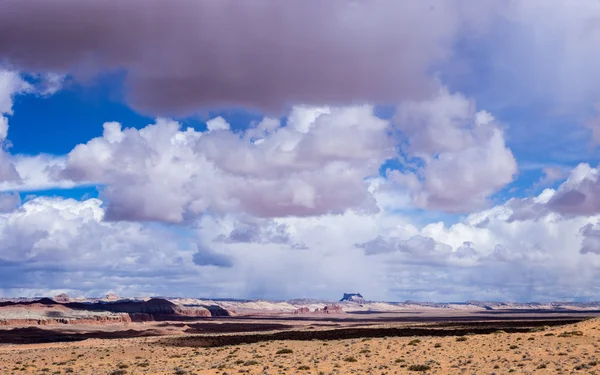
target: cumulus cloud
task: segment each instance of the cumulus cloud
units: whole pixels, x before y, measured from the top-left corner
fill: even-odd
[[[597,217],[575,217],[565,218],[550,212],[538,218],[517,222],[509,220],[514,211],[508,203],[470,214],[451,226],[437,221],[420,227],[413,224],[414,219],[382,212],[364,217],[354,216],[350,213],[334,217],[285,219],[299,239],[306,242],[308,257],[324,254],[340,263],[332,269],[341,269],[346,272],[360,264],[363,269],[358,274],[367,273],[372,279],[360,287],[361,293],[381,295],[387,299],[450,300],[458,301],[467,299],[518,300],[594,299],[595,293],[586,287],[599,281],[595,269],[600,263],[600,259],[593,253],[580,253],[586,225],[596,223]],[[582,277],[573,278],[574,272]],[[377,293],[376,288],[386,291]]]
[[[439,301],[477,299],[541,300],[594,298],[596,292],[585,286],[599,282],[596,270],[600,263],[596,248],[598,216],[561,218],[557,213],[549,213],[537,219],[511,223],[512,207],[506,204],[470,214],[455,224],[433,223],[418,227],[408,218],[384,212],[364,216],[351,211],[338,215],[325,215],[318,217],[288,217],[277,220],[277,225],[284,225],[290,237],[304,244],[304,249],[298,250],[276,240],[268,241],[256,240],[273,229],[273,221],[257,220],[254,229],[262,235],[233,234],[238,217],[225,218],[208,215],[201,216],[191,230],[153,223],[115,222],[104,221],[105,210],[101,201],[94,199],[83,201],[55,198],[34,198],[11,212],[0,213],[0,270],[6,277],[1,294],[14,295],[24,291],[71,290],[88,295],[100,295],[111,289],[125,295],[157,294],[252,298],[289,298],[307,295],[334,299],[348,289],[357,290],[373,299],[394,300],[410,299]],[[220,240],[234,237],[236,241]]]
[[[394,153],[393,143],[388,134],[388,121],[376,117],[371,106],[328,108],[326,113],[320,112],[298,130],[293,121],[285,127],[267,118],[244,133],[235,133],[222,126],[204,133],[190,129],[182,130],[179,123],[163,119],[140,130],[130,128],[124,129],[117,123],[105,123],[103,136],[77,146],[68,156],[64,170],[60,173],[61,177],[76,182],[88,181],[104,185],[101,195],[106,199],[107,209],[106,218],[110,220],[156,220],[179,222],[187,217],[207,212],[221,213],[238,212],[260,217],[301,216],[343,212],[349,208],[369,213],[377,209],[365,178],[377,175],[380,165]]]
[[[569,173],[569,177],[556,189],[546,189],[539,197],[535,198],[514,199],[509,202],[514,210],[511,220],[525,220],[540,217],[545,215],[549,212],[554,212],[566,216],[593,216],[600,213],[600,201],[598,197],[600,193],[600,181],[599,177],[600,173],[597,168],[592,168],[588,163],[581,163]]]
[[[582,245],[580,250],[581,254],[586,254],[591,253],[596,254],[600,254],[600,229],[598,223],[594,224],[589,224],[585,225],[581,230],[581,233],[583,237]]]
[[[564,214],[583,215],[593,215],[600,212],[600,198],[599,200],[600,186],[599,173],[597,168],[592,168],[586,163],[581,163],[571,172],[567,180],[560,186],[556,192],[547,203],[547,207],[551,210]]]
[[[395,123],[407,140],[403,151],[407,158],[406,169],[387,171],[391,181],[408,189],[412,194],[414,202],[420,207],[459,212],[465,212],[484,206],[488,197],[512,181],[517,171],[517,163],[511,151],[506,144],[502,127],[491,114],[483,110],[477,111],[474,102],[459,93],[451,93],[443,86],[435,97],[429,100],[415,102],[411,101],[405,102],[398,108]]]
[[[243,130],[233,131],[222,116],[209,120],[205,132],[182,128],[177,121],[161,119],[142,129],[125,128],[118,122],[105,123],[103,135],[73,149],[67,157],[46,156],[13,156],[11,165],[21,180],[0,183],[0,191],[96,184],[102,186],[102,196],[107,202],[109,220],[152,220],[180,222],[205,212],[246,214],[259,217],[301,216],[343,212],[352,209],[368,213],[378,209],[373,194],[385,194],[384,190],[407,190],[414,206],[454,212],[465,212],[486,205],[488,197],[510,182],[516,172],[516,161],[505,143],[502,127],[488,112],[476,110],[474,102],[458,93],[452,94],[442,87],[437,95],[427,101],[405,102],[399,107],[392,128],[389,121],[376,116],[372,106],[335,107],[294,106],[285,119],[266,117]],[[389,184],[374,184],[382,165],[397,154],[398,146],[407,160],[400,169],[388,170]]]
[[[3,142],[6,138],[8,133],[8,119],[5,117],[1,115],[0,116],[0,142],[5,143]]]
[[[25,80],[19,72],[10,70],[0,70],[0,192],[10,190],[33,189],[38,187],[35,182],[31,183],[32,176],[38,183],[42,174],[46,175],[47,185],[54,185],[54,182],[49,183],[49,173],[36,173],[36,178],[30,173],[32,164],[37,164],[37,170],[50,168],[53,163],[42,162],[36,163],[42,159],[59,159],[44,155],[15,157],[6,152],[11,143],[7,140],[9,128],[9,116],[13,114],[14,97],[20,94],[33,94],[50,95],[55,93],[59,88],[59,78],[53,74],[44,75],[41,81],[42,83],[37,86]],[[23,167],[25,175],[22,175],[18,163]]]
[[[13,288],[30,289],[70,289],[82,291],[96,290],[100,294],[108,290],[128,288],[137,292],[144,292],[149,283],[163,283],[167,277],[171,286],[176,285],[184,278],[197,276],[193,260],[194,246],[179,238],[166,228],[133,223],[108,223],[103,221],[104,212],[101,201],[94,199],[79,201],[68,199],[39,197],[28,201],[12,212],[0,213],[0,267],[3,277],[3,290],[8,293]],[[158,293],[162,287],[156,284],[151,286],[153,293]],[[119,281],[127,278],[126,287]],[[195,285],[189,279],[189,285]]]
[[[225,119],[220,116],[217,117],[210,120],[206,122],[206,124],[208,131],[229,130],[230,126]]]
[[[14,210],[19,206],[21,202],[20,195],[17,193],[0,193],[0,213],[5,213],[10,212]]]
[[[13,114],[13,99],[16,94],[27,92],[32,90],[32,86],[24,80],[23,80],[18,72],[6,70],[0,70],[0,114]],[[5,139],[6,137],[6,129],[0,128],[0,140]]]
[[[10,164],[10,172],[13,178],[2,180],[0,177],[0,192],[4,192],[19,191],[23,192],[56,188],[66,189],[81,186],[89,185],[89,182],[81,181],[76,182],[62,178],[59,172],[65,167],[66,159],[64,156],[57,156],[44,154],[30,155],[12,155],[5,153],[7,160]],[[1,161],[2,155],[0,156]]]
[[[598,294],[587,286],[598,283],[600,195],[598,169],[582,162],[557,189],[546,189],[536,197],[516,198],[488,209],[490,198],[513,180],[518,166],[506,140],[530,147],[532,126],[507,128],[458,89],[470,88],[469,95],[483,93],[468,84],[471,78],[484,86],[484,107],[526,103],[586,118],[600,98],[598,78],[600,29],[597,25],[598,1],[583,0],[576,6],[567,1],[441,1],[425,2],[318,0],[283,2],[260,0],[251,3],[136,0],[125,2],[64,0],[59,2],[4,0],[0,6],[0,61],[29,75],[0,71],[0,270],[5,294],[45,290],[81,290],[93,294],[113,290],[125,294],[196,294],[199,289],[212,296],[281,298],[305,296],[332,298],[354,289],[374,299],[589,299]],[[80,81],[105,72],[124,73],[128,103],[148,113],[186,115],[205,109],[244,106],[270,113],[265,119],[241,128],[218,116],[206,122],[206,132],[182,128],[180,123],[162,118],[139,130],[115,122],[104,123],[104,134],[76,147],[66,156],[9,155],[8,129],[15,94],[51,95],[61,88],[67,76]],[[97,184],[101,199],[80,201],[37,197],[22,204],[18,191]],[[416,208],[469,213],[452,225],[429,221],[431,213],[412,210],[409,218],[397,213]],[[362,103],[400,103],[391,122],[375,115],[375,108]],[[538,185],[550,184],[567,177],[563,170],[547,167]],[[586,123],[596,144],[600,136],[597,118]],[[448,86],[443,88],[433,77],[434,70]],[[556,134],[544,127],[542,141]],[[159,222],[185,223],[177,228]],[[389,167],[385,177],[380,175],[381,166]]]
[[[13,115],[13,100],[14,96],[20,93],[31,91],[31,85],[22,79],[18,72],[4,70],[0,70],[0,183],[7,181],[14,182],[21,179],[5,150],[6,140],[8,133],[9,125],[7,115]]]
[[[20,181],[20,177],[15,167],[9,158],[8,154],[1,149],[0,150],[0,183],[15,183]]]
[[[455,224],[432,223],[420,228],[417,234],[411,232],[392,234],[382,233],[368,241],[358,242],[356,246],[367,256],[387,265],[385,271],[391,293],[413,293],[421,298],[432,300],[447,299],[451,297],[485,299],[519,300],[594,299],[595,292],[586,292],[586,286],[599,281],[594,269],[599,264],[597,216],[561,218],[557,213],[548,212],[536,218],[515,222],[508,219],[515,213],[510,203],[470,214]],[[581,276],[575,280],[571,277],[575,273]]]
[[[102,71],[120,70],[126,72],[129,101],[135,106],[154,114],[185,114],[204,108],[243,106],[279,111],[291,103],[322,104],[349,104],[362,101],[395,102],[402,99],[420,97],[429,91],[429,67],[450,55],[452,45],[461,29],[482,28],[493,4],[482,6],[477,2],[446,1],[438,0],[424,2],[319,0],[283,2],[268,0],[246,3],[229,0],[216,2],[193,2],[182,0],[167,3],[157,0],[136,0],[125,2],[68,0],[59,2],[9,0],[2,3],[0,14],[0,59],[22,70],[67,73],[85,77]]]
[[[369,278],[355,275],[364,265],[353,256],[351,247],[344,266],[338,256],[332,257],[329,249],[315,252],[309,257],[306,251],[297,251],[274,244],[209,242],[214,235],[227,234],[227,230],[219,229],[221,219],[204,216],[197,232],[151,223],[109,222],[102,220],[105,213],[101,200],[93,199],[78,201],[68,199],[39,197],[26,202],[14,212],[0,214],[0,271],[4,277],[0,295],[46,294],[52,290],[64,290],[86,295],[101,295],[111,289],[124,296],[163,295],[254,298],[286,298],[305,294],[335,298],[343,291],[344,284],[355,287],[368,284]],[[341,256],[349,248],[334,249]],[[360,227],[359,216],[354,216],[353,221]],[[317,230],[314,221],[310,226]],[[332,215],[330,220],[339,216]]]

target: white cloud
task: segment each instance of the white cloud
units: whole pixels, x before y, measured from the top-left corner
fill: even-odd
[[[557,190],[547,189],[546,198],[544,201],[528,199],[516,200],[512,202],[516,212],[513,216],[513,220],[519,220],[532,218],[546,214],[548,212],[555,212],[565,216],[592,216],[600,214],[600,199],[598,198],[600,193],[600,171],[596,168],[592,168],[588,163],[581,163],[571,171],[568,178],[559,186]]]
[[[580,252],[583,254],[593,253],[594,254],[600,254],[600,229],[597,223],[593,224],[589,223],[581,229],[581,234],[583,235],[583,239],[582,246]]]
[[[216,215],[205,214],[190,223],[192,228],[167,226],[155,223],[109,222],[103,220],[106,213],[103,203],[95,198],[81,202],[69,199],[34,198],[15,210],[0,214],[0,269],[11,280],[3,286],[3,294],[20,293],[24,290],[75,290],[82,294],[99,295],[109,290],[116,290],[125,295],[156,294],[197,295],[200,289],[206,295],[219,297],[284,298],[308,296],[334,299],[347,290],[357,290],[372,299],[395,300],[409,299],[428,300],[503,299],[516,300],[591,299],[598,291],[588,286],[599,282],[595,269],[600,265],[597,247],[597,223],[600,216],[562,218],[557,212],[518,222],[510,220],[514,213],[511,202],[471,214],[452,226],[434,222],[423,226],[414,225],[415,217],[406,217],[384,211],[366,215],[350,211],[343,214],[312,217],[288,217],[265,220],[236,214]],[[533,199],[543,203],[547,198],[548,191]]]
[[[459,93],[452,94],[445,88],[441,88],[438,95],[427,101],[403,103],[398,110],[395,121],[397,127],[407,139],[407,145],[404,150],[408,160],[408,170],[392,170],[387,172],[391,181],[409,190],[416,205],[422,207],[449,211],[466,212],[486,205],[488,197],[512,181],[517,171],[517,163],[511,151],[506,145],[502,128],[488,112],[476,110],[474,102]]]
[[[3,142],[6,138],[8,134],[8,119],[4,116],[0,114],[0,142]]]
[[[47,35],[42,29],[29,30],[30,17],[5,19],[0,28],[24,31],[11,34],[0,54],[30,69],[69,71],[73,65],[85,73],[118,67],[126,71],[131,103],[153,113],[192,113],[203,107],[240,105],[277,111],[293,103],[315,103],[293,107],[285,119],[269,117],[236,132],[222,116],[208,120],[206,133],[184,128],[174,120],[160,119],[140,130],[106,122],[102,136],[79,145],[66,156],[12,155],[8,152],[9,122],[16,94],[29,93],[51,95],[62,87],[65,76],[52,73],[34,76],[40,81],[32,86],[16,72],[0,71],[0,269],[10,290],[81,289],[91,293],[113,290],[133,294],[179,290],[186,295],[201,289],[215,296],[281,298],[307,295],[332,298],[354,289],[374,299],[519,299],[590,298],[597,294],[599,257],[600,171],[582,162],[557,189],[547,189],[535,197],[515,199],[488,209],[491,197],[513,181],[518,166],[506,139],[521,145],[519,159],[536,141],[554,152],[570,152],[546,140],[573,136],[547,126],[533,136],[534,123],[510,131],[468,97],[452,90],[461,87],[481,95],[486,108],[527,103],[528,107],[577,116],[571,122],[586,122],[595,144],[600,141],[599,119],[588,116],[600,98],[598,74],[600,35],[598,1],[533,1],[436,3],[416,6],[385,1],[378,5],[315,2],[307,5],[282,5],[280,10],[295,9],[291,22],[282,22],[273,34],[258,12],[239,12],[242,21],[260,25],[241,48],[231,48],[232,34],[224,33],[225,43],[215,44],[187,32],[197,22],[183,6],[168,14],[187,15],[171,36],[139,42],[150,26],[137,2],[126,7],[138,26],[117,44],[97,44],[101,61],[89,61],[89,49],[68,45],[50,61],[43,50],[20,47],[48,37],[63,40],[68,27]],[[85,184],[99,185],[103,201],[36,198],[21,204],[18,192]],[[368,99],[389,103],[404,99],[391,122],[376,116],[372,106],[337,107],[323,104],[358,103]],[[452,225],[430,221],[416,208],[468,213]],[[92,36],[121,35],[112,21],[84,23]],[[452,89],[442,87],[430,98],[433,62]],[[567,177],[561,168],[547,167],[538,187]],[[83,16],[96,17],[101,2],[89,7],[72,0]],[[404,165],[380,177],[379,169],[394,156]],[[232,20],[220,5],[202,14],[222,20]],[[42,8],[22,7],[22,16],[47,17]],[[184,42],[165,53],[172,36],[182,34]],[[153,221],[186,224],[175,229]],[[305,29],[305,19],[315,20],[316,28]],[[389,9],[402,10],[403,23]],[[371,57],[387,54],[384,64]],[[461,50],[451,50],[460,37]],[[318,39],[316,48],[303,48]],[[580,143],[574,153],[581,156]]]
[[[30,91],[33,88],[25,81],[21,77],[17,72],[4,70],[0,70],[0,183],[7,181],[12,182],[19,181],[20,177],[5,150],[5,143],[8,133],[9,127],[8,118],[4,115],[9,115],[13,114],[13,97],[17,94]]]
[[[9,157],[9,155],[0,148],[0,184],[14,184],[20,182],[20,177]]]
[[[100,295],[112,289],[123,295],[159,294],[197,296],[200,290],[203,295],[218,297],[253,297],[282,298],[304,295],[326,295],[335,299],[347,283],[351,288],[374,283],[368,275],[357,276],[357,272],[365,267],[360,251],[351,246],[337,249],[323,247],[312,251],[283,246],[279,243],[233,242],[212,241],[212,237],[229,234],[226,228],[220,228],[220,219],[204,215],[195,232],[149,223],[107,222],[102,220],[105,213],[100,200],[92,199],[80,202],[71,199],[49,198],[36,198],[26,202],[14,212],[0,214],[0,270],[5,278],[0,295],[12,295],[18,293],[46,293],[50,290],[73,290],[75,294]],[[308,227],[294,234],[301,235],[308,229],[318,231],[321,224],[310,219],[291,219],[289,223],[282,222],[277,225],[289,225],[296,220],[308,220]],[[338,229],[342,229],[351,221],[357,229],[361,226],[360,216],[352,215]],[[325,221],[336,221],[336,215],[331,215]],[[333,228],[330,235],[339,231]]]
[[[441,223],[427,224],[416,233],[390,234],[383,232],[367,241],[357,243],[358,248],[364,251],[365,255],[387,264],[385,277],[390,281],[388,293],[413,294],[419,298],[438,300],[490,299],[517,300],[594,299],[597,289],[590,290],[589,286],[599,282],[595,269],[600,263],[597,246],[597,216],[562,218],[557,213],[547,213],[538,217],[517,222],[508,220],[514,213],[510,203],[468,215],[458,223],[448,226]],[[579,277],[573,278],[575,272]]]
[[[0,213],[11,212],[17,208],[21,202],[20,195],[17,193],[0,193]]]
[[[155,293],[161,293],[161,284],[167,281],[171,286],[180,284],[185,277],[203,279],[199,274],[199,268],[193,262],[194,240],[187,241],[178,237],[164,227],[123,222],[117,223],[102,222],[104,211],[99,200],[93,199],[80,202],[71,199],[49,198],[40,197],[26,202],[17,210],[0,215],[0,267],[2,271],[5,291],[15,288],[75,289],[100,293],[113,289],[129,289],[131,293],[145,292],[149,288]],[[189,292],[194,287],[192,281]]]
[[[162,119],[140,130],[129,128],[122,130],[119,124],[106,123],[103,136],[77,146],[68,156],[61,178],[79,182],[88,181],[105,185],[102,192],[107,202],[107,218],[114,220],[157,220],[180,222],[187,216],[210,212],[220,213],[243,212],[258,217],[300,216],[343,212],[348,209],[370,212],[377,209],[365,178],[378,175],[379,166],[394,153],[392,140],[388,134],[388,122],[375,116],[372,107],[331,108],[327,114],[317,108],[300,132],[293,125],[281,127],[267,118],[243,134],[236,134],[221,126],[216,127],[221,131],[197,132],[191,129],[181,130],[178,122]],[[258,133],[262,142],[255,142]]]
[[[0,70],[0,192],[27,185],[30,176],[22,176],[15,162],[14,157],[9,154],[6,150],[7,140],[9,128],[9,120],[7,115],[13,115],[13,105],[14,97],[19,94],[32,93],[41,93],[45,95],[51,95],[57,91],[56,83],[57,79],[53,74],[47,75],[49,81],[54,88],[47,92],[43,92],[22,78],[18,72],[6,70]],[[30,159],[39,159],[39,156],[35,156]]]
[[[31,91],[34,88],[28,83],[22,79],[19,73],[14,71],[0,70],[0,114],[13,114],[13,97],[17,94]]]
[[[8,171],[12,177],[2,180],[1,164],[2,158],[0,154],[0,192],[20,191],[23,192],[56,188],[71,188],[84,185],[89,185],[89,182],[83,181],[74,182],[60,177],[60,171],[65,167],[65,157],[42,154],[32,156],[26,155],[11,155],[5,153],[6,160],[11,167]]]
[[[207,128],[209,132],[223,130],[230,130],[230,125],[223,117],[219,116],[217,117],[212,119],[206,122]]]
[[[41,76],[41,82],[36,89],[38,93],[44,96],[49,96],[53,95],[57,92],[62,89],[67,75],[55,73],[50,72],[51,73],[46,73]]]

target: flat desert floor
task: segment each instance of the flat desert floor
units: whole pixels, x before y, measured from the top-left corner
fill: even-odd
[[[282,320],[270,319],[237,319],[119,325],[99,330],[92,327],[70,327],[57,332],[51,326],[42,330],[54,339],[61,338],[69,342],[0,345],[0,374],[91,374],[95,375],[158,374],[365,374],[562,374],[600,374],[600,318],[552,316],[537,316],[534,320],[521,319],[451,322],[409,322],[363,321],[359,319]],[[28,332],[38,338],[39,329],[24,328],[20,330],[11,328],[0,331],[0,342],[11,342],[10,337],[19,336],[25,340]],[[108,338],[97,338],[103,331]],[[141,337],[144,331],[150,336]]]

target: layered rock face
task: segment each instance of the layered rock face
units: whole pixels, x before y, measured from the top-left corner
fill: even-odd
[[[32,303],[26,303],[4,304],[0,309],[0,326],[15,325],[40,325],[63,324],[101,324],[124,323],[130,323],[132,320],[128,313],[115,313],[103,311],[92,311],[77,309],[73,309],[54,302],[50,303],[46,300],[42,300]]]
[[[158,298],[154,298],[147,301],[122,301],[111,303],[106,303],[96,304],[90,308],[106,311],[129,313],[144,314],[155,316],[174,316],[197,317],[208,317],[212,316],[210,311],[208,309],[201,306],[193,306],[189,307],[181,305],[178,305],[165,299]]]
[[[52,318],[30,319],[0,319],[0,326],[13,326],[36,325],[70,324],[76,324],[95,325],[132,323],[131,317],[127,314],[119,314],[112,316],[100,316],[84,318]]]
[[[104,324],[142,322],[181,317],[210,317],[211,313],[208,309],[201,306],[187,306],[179,305],[164,299],[151,299],[147,301],[135,301],[125,300],[114,302],[106,302],[102,301],[91,303],[67,302],[59,304],[56,300],[65,301],[69,299],[67,295],[58,295],[54,300],[45,298],[36,301],[10,302],[0,303],[0,325],[4,326],[11,325],[37,325],[60,324]]]

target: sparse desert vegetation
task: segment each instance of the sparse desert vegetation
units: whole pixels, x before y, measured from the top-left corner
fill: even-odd
[[[212,341],[184,340],[182,335],[154,337],[136,337],[125,339],[90,339],[74,342],[0,346],[0,375],[22,374],[135,375],[151,374],[170,375],[295,374],[333,375],[348,374],[482,374],[600,374],[600,319],[590,319],[575,324],[526,330],[516,333],[509,333],[495,329],[485,334],[457,335],[411,337],[377,337],[319,340],[263,340],[259,342],[217,345]]]

